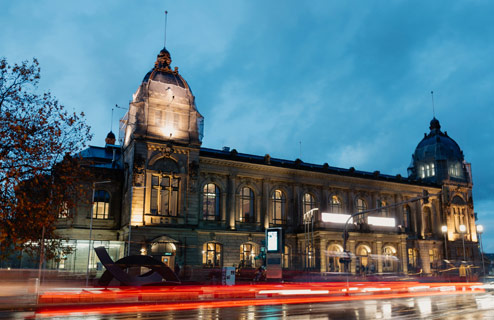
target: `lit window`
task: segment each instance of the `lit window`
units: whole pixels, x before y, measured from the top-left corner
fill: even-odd
[[[209,220],[216,221],[220,220],[220,195],[219,188],[215,184],[211,183],[205,185],[203,189],[203,220]]]
[[[171,176],[165,175],[152,175],[151,180],[151,196],[150,209],[152,214],[168,216],[177,216],[179,200],[179,187],[180,183],[179,178]]]
[[[241,189],[240,197],[239,220],[241,222],[254,222],[254,192],[249,187],[245,187]]]
[[[425,176],[427,177],[431,176],[430,166],[428,165],[429,164],[425,165]]]
[[[358,212],[362,212],[366,210],[367,210],[367,204],[364,199],[360,198],[358,198],[356,202],[357,213]],[[365,214],[361,215],[358,215],[356,221],[359,223],[363,223],[365,220]]]
[[[286,208],[286,198],[284,194],[281,190],[275,190],[273,194],[271,199],[272,205],[272,211],[271,222],[276,225],[283,224],[286,222],[286,216],[285,212]]]
[[[109,209],[110,195],[107,191],[103,190],[97,190],[94,192],[93,207],[93,218],[96,219],[108,219],[109,217]]]
[[[245,243],[240,246],[240,266],[243,267],[255,267],[255,258],[257,254],[257,250],[256,246],[250,243]]]
[[[338,196],[334,195],[330,197],[330,212],[333,213],[342,213],[342,205],[341,201]]]
[[[383,217],[387,217],[389,216],[389,212],[388,208],[383,208],[385,209],[380,209],[379,211]],[[388,206],[386,202],[382,200],[378,200],[377,203],[377,207],[380,208]]]
[[[420,172],[420,176],[421,178],[425,178],[425,173],[424,166],[420,166],[419,168]]]
[[[69,217],[69,211],[67,202],[63,201],[65,202],[62,202],[59,208],[59,212],[58,217],[60,219],[65,219]]]
[[[395,267],[394,260],[395,260],[396,250],[395,248],[390,246],[386,246],[383,251],[384,255],[383,267],[383,271],[394,271]]]
[[[206,267],[212,268],[214,267],[218,267],[222,266],[222,248],[221,244],[214,242],[208,242],[203,245],[203,266]]]
[[[301,214],[304,214],[312,209],[316,208],[316,204],[315,199],[313,195],[309,193],[305,193],[303,197],[303,204],[302,202],[303,208],[303,213]]]
[[[462,176],[461,171],[461,167],[460,163],[456,162],[456,163],[450,165],[449,170],[449,172],[450,176],[455,177],[460,177]]]
[[[435,176],[435,166],[433,162],[431,165],[431,176]]]

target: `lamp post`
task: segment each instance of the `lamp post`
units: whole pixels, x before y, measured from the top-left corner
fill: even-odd
[[[88,286],[89,278],[89,273],[90,257],[92,246],[92,235],[93,217],[95,190],[96,184],[100,184],[109,183],[112,181],[107,181],[93,182],[92,188],[92,192],[90,216],[90,224],[89,237],[88,258],[87,262],[86,279],[86,287]]]
[[[485,277],[485,268],[483,252],[483,248],[481,239],[481,235],[483,232],[483,226],[481,225],[477,225],[476,228],[477,232],[479,236],[479,240],[481,249],[481,258],[482,262],[483,274]]]
[[[447,241],[447,233],[448,229],[446,225],[443,225],[441,228],[441,230],[444,236],[445,250],[445,259],[448,260],[448,256]]]
[[[462,234],[463,253],[464,255],[464,261],[466,261],[466,257],[465,244],[464,239],[466,231],[466,226],[462,224],[462,225],[459,226],[460,233]]]
[[[312,260],[316,257],[311,253],[313,253],[314,247],[314,236],[313,232],[314,218],[314,211],[319,210],[318,208],[313,208],[304,213],[303,217],[304,227],[304,231],[306,247],[307,256],[306,261],[306,267],[312,267]]]

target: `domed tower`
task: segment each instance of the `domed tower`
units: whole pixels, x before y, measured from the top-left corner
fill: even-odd
[[[412,156],[412,161],[408,170],[409,178],[416,180],[435,184],[441,186],[441,194],[437,197],[431,197],[430,202],[421,204],[421,213],[418,220],[420,234],[426,239],[430,236],[440,239],[444,235],[449,243],[447,246],[449,253],[444,255],[456,261],[465,260],[471,261],[478,258],[477,237],[475,225],[475,215],[473,206],[471,165],[465,161],[463,153],[459,146],[446,132],[442,132],[440,122],[434,117],[430,123],[430,132],[425,134],[423,139],[418,144]],[[467,249],[463,251],[463,240]]]
[[[440,184],[446,181],[453,183],[461,183],[472,184],[470,164],[465,162],[463,153],[458,145],[446,132],[442,133],[439,121],[434,117],[430,123],[430,130],[429,134],[424,133],[424,137],[417,146],[413,155],[411,164],[408,170],[409,178]]]
[[[189,86],[179,73],[177,66],[173,71],[170,66],[171,60],[170,54],[167,49],[163,48],[158,55],[153,69],[148,72],[134,95],[129,107],[128,117],[125,122],[125,134],[124,147],[128,146],[131,138],[136,139],[140,138],[169,143],[199,147],[202,141],[203,119],[195,105],[195,98]]]

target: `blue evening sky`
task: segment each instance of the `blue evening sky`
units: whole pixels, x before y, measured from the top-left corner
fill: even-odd
[[[494,170],[490,167],[494,155],[493,130],[494,110],[494,1],[263,1],[259,0],[165,1],[96,0],[78,1],[25,0],[0,2],[0,54],[11,63],[38,58],[42,69],[40,89],[51,91],[69,110],[84,111],[95,135],[91,144],[101,146],[111,126],[111,110],[115,104],[127,108],[132,96],[163,46],[164,11],[169,10],[167,44],[175,65],[192,88],[198,109],[205,118],[205,135],[202,146],[219,149],[228,146],[242,152],[294,160],[301,156],[302,161],[369,171],[405,175],[413,151],[428,129],[432,114],[430,90],[434,91],[436,115],[445,131],[458,142],[473,170],[475,211],[485,228],[484,249],[494,253]],[[114,109],[113,131],[118,133],[118,120],[126,110]]]

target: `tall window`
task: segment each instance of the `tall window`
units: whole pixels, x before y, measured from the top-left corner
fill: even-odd
[[[389,215],[389,209],[387,208],[383,208],[385,209],[380,209],[379,211],[383,217],[388,217]],[[382,200],[378,200],[377,203],[377,208],[387,207],[385,206],[389,205],[384,201]]]
[[[411,230],[411,210],[409,206],[408,205],[404,205],[403,210],[403,226],[407,232]]]
[[[242,222],[255,222],[254,207],[254,192],[248,187],[243,187],[240,194],[240,204],[239,221]]]
[[[302,214],[304,214],[310,210],[315,208],[316,206],[316,204],[315,199],[313,195],[309,193],[305,193],[303,197],[303,210]]]
[[[222,266],[222,245],[218,243],[214,242],[206,242],[208,243],[204,243],[203,248],[202,255],[203,253],[203,266],[212,268],[214,267],[218,267]]]
[[[409,248],[408,251],[408,259],[409,269],[416,269],[418,266],[418,250],[415,248]]]
[[[276,225],[285,224],[286,222],[286,216],[285,212],[286,208],[286,198],[284,193],[280,190],[275,190],[273,193],[271,200],[272,204],[272,217],[271,222]]]
[[[96,219],[108,219],[109,217],[109,209],[110,195],[107,191],[103,190],[97,190],[94,192],[93,207],[93,218]]]
[[[220,220],[220,194],[219,189],[214,183],[209,183],[204,186],[203,191],[203,219],[206,220],[216,221]]]
[[[424,224],[424,232],[427,233],[431,233],[432,231],[432,226],[431,213],[431,209],[428,207],[424,207],[423,211],[424,219],[423,218]]]
[[[362,212],[366,210],[367,210],[367,204],[364,199],[360,198],[357,198],[356,204],[357,212]],[[361,215],[358,215],[356,221],[357,219],[357,222],[361,223],[365,222],[365,214]]]
[[[152,214],[168,216],[177,216],[178,211],[179,197],[179,193],[180,179],[176,177],[165,175],[152,175],[151,180],[151,198],[150,209]]]
[[[331,213],[342,213],[342,205],[341,201],[339,197],[335,195],[334,195],[330,197],[329,205],[330,209],[329,207]]]
[[[455,162],[457,163],[450,164],[449,169],[449,175],[453,177],[462,177],[461,166],[459,162]]]
[[[240,246],[240,266],[245,267],[255,267],[255,258],[257,254],[256,246],[250,243],[245,243]]]

